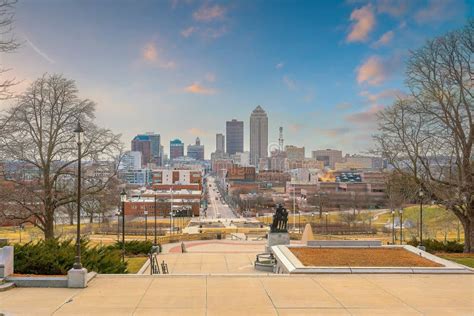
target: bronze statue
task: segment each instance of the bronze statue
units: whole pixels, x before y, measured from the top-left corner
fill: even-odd
[[[283,204],[278,204],[274,215],[273,216],[273,221],[271,227],[271,232],[287,232],[288,216],[288,211],[281,205]]]

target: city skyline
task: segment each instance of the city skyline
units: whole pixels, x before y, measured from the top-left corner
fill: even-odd
[[[472,13],[472,4],[467,1],[380,1],[309,2],[304,5],[295,5],[291,2],[279,2],[277,6],[262,2],[203,2],[171,1],[130,3],[123,1],[98,3],[93,7],[71,2],[56,3],[49,5],[36,1],[21,1],[16,4],[14,33],[22,44],[17,52],[2,56],[1,64],[11,69],[6,75],[16,78],[20,83],[12,89],[19,94],[33,81],[45,73],[59,73],[77,81],[80,96],[97,102],[97,123],[123,135],[121,140],[125,145],[136,135],[151,131],[160,134],[165,151],[169,153],[169,141],[179,137],[187,146],[199,136],[206,149],[206,159],[214,149],[216,133],[225,133],[225,121],[235,118],[245,122],[245,136],[248,132],[248,114],[259,104],[266,110],[269,119],[268,134],[269,143],[277,143],[279,125],[285,128],[285,144],[305,146],[307,150],[337,148],[350,153],[365,152],[371,145],[370,135],[375,132],[374,115],[397,96],[408,92],[403,84],[403,66],[408,50],[422,46],[425,40],[462,26]],[[5,110],[11,105],[11,101],[1,101],[0,110]],[[249,137],[244,137],[244,151],[250,151]],[[84,19],[92,22],[84,25]]]

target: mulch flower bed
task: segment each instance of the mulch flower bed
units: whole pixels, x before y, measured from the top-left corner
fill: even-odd
[[[359,248],[290,248],[291,252],[306,266],[341,266],[364,267],[440,267],[444,266],[403,249]]]

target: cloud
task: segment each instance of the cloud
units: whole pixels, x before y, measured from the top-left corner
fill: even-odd
[[[153,41],[149,41],[151,42],[146,43],[142,51],[142,57],[145,62],[151,65],[153,65],[162,68],[174,68],[176,65],[174,61],[166,61],[162,59],[156,47],[156,45]]]
[[[204,6],[199,9],[193,13],[193,18],[198,21],[205,22],[209,22],[215,20],[219,20],[224,18],[226,13],[226,9],[219,5],[217,4],[213,6]]]
[[[187,128],[187,133],[193,136],[198,137],[207,136],[211,134],[209,132],[197,127],[193,127],[188,129]]]
[[[378,112],[384,109],[384,105],[380,105],[374,104],[367,109],[363,111],[349,114],[345,116],[345,120],[351,123],[356,124],[360,124],[366,126],[376,122]]]
[[[157,61],[158,59],[158,53],[154,43],[149,42],[149,43],[146,44],[143,50],[143,57],[146,61],[153,62]]]
[[[346,110],[351,108],[353,106],[349,103],[347,102],[343,102],[338,104],[334,107],[338,110]]]
[[[409,0],[378,0],[376,3],[377,12],[380,13],[384,13],[390,15],[394,17],[399,17],[406,13],[408,9],[409,5]]]
[[[464,5],[461,1],[449,0],[430,0],[427,7],[419,10],[415,15],[415,20],[421,24],[425,23],[440,22],[454,19],[463,14],[464,10]]]
[[[288,127],[289,131],[293,133],[297,133],[302,130],[304,126],[303,125],[298,123],[293,123],[295,124],[290,124]]]
[[[181,31],[181,35],[186,38],[190,37],[191,35],[197,31],[197,28],[192,26],[190,27],[189,27]]]
[[[286,75],[282,78],[283,83],[286,85],[289,90],[296,90],[296,85],[295,81],[291,79]]]
[[[351,14],[350,19],[353,23],[351,27],[351,30],[346,39],[349,42],[362,42],[367,41],[369,33],[371,32],[374,27],[376,22],[375,17],[372,6],[369,4],[359,9],[355,9]]]
[[[56,62],[51,58],[38,47],[34,44],[25,36],[24,35],[26,43],[28,43],[33,50],[39,55],[51,64],[53,64]]]
[[[387,89],[377,93],[373,94],[368,91],[365,90],[361,92],[360,93],[361,96],[366,97],[369,102],[373,105],[377,104],[381,102],[390,101],[390,102],[394,100],[395,99],[408,97],[408,95],[404,92],[400,90],[396,89]]]
[[[366,83],[370,85],[379,85],[388,79],[393,73],[400,64],[400,60],[396,57],[392,57],[387,59],[383,59],[376,55],[371,56],[362,64],[356,69],[357,73],[357,82],[360,84]]]
[[[215,28],[210,28],[212,27],[201,29],[200,31],[200,35],[205,38],[209,38],[214,39],[218,38],[224,35],[228,32],[227,26],[223,25],[222,26]]]
[[[322,134],[328,137],[339,137],[349,133],[353,130],[347,127],[340,127],[338,128],[319,128],[318,127],[317,132]]]
[[[198,94],[211,95],[216,93],[216,90],[211,88],[207,88],[203,86],[197,82],[194,83],[184,88],[184,91],[188,93]]]
[[[278,62],[280,63],[276,64],[275,68],[278,69],[279,69],[283,68],[285,64],[282,62]]]
[[[389,43],[390,43],[394,36],[394,32],[393,31],[389,31],[385,33],[374,43],[373,43],[372,47],[377,48],[388,44]]]

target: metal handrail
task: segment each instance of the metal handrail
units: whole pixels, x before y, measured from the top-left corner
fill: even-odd
[[[156,274],[160,274],[160,271],[158,262],[156,253],[151,253],[149,254],[150,266],[150,273],[151,275]]]

